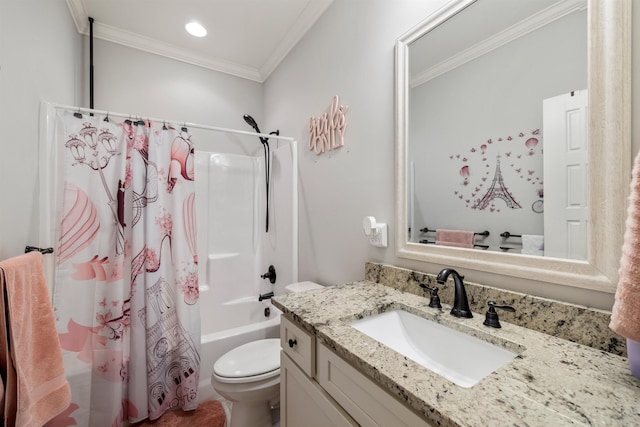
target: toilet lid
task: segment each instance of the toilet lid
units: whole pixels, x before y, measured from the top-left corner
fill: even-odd
[[[263,374],[280,369],[280,339],[275,339],[266,339],[254,341],[240,346],[226,353],[217,360],[214,365],[214,373],[221,377],[234,378],[249,377]]]

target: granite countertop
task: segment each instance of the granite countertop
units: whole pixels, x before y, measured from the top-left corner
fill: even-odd
[[[584,425],[593,426],[623,426],[640,425],[640,381],[631,375],[626,358],[501,321],[501,330],[483,326],[484,314],[474,313],[473,319],[457,319],[449,314],[450,306],[443,305],[443,311],[428,308],[428,299],[371,282],[363,281],[345,285],[275,297],[272,301],[291,320],[314,335],[357,369],[432,423],[443,426],[511,425],[544,426]],[[514,361],[492,373],[471,388],[463,388],[423,367],[349,326],[350,321],[378,313],[400,308],[505,347],[519,354]],[[471,353],[468,361],[474,362]]]

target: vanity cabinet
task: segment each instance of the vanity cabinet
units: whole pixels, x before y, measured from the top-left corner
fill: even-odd
[[[280,426],[285,427],[301,427],[358,426],[345,411],[334,403],[324,390],[319,387],[312,379],[305,375],[283,351],[281,355],[281,392]]]
[[[368,378],[359,372],[322,343],[316,343],[316,337],[281,316],[281,427],[322,426],[372,426],[417,427],[430,425]]]
[[[281,401],[280,414],[280,423],[282,427],[300,427],[359,426],[340,406],[336,405],[328,394],[313,379],[315,372],[315,337],[287,320],[281,316],[281,340],[280,397]]]

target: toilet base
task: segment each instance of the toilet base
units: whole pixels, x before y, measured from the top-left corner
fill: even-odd
[[[272,427],[273,423],[271,412],[271,406],[268,401],[258,402],[240,402],[236,401],[232,403],[230,422],[230,427]]]

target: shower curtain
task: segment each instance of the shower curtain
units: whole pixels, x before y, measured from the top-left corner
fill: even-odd
[[[67,373],[72,390],[72,405],[49,425],[118,426],[146,418],[155,419],[167,410],[179,407],[188,411],[196,408],[200,358],[200,331],[195,233],[194,148],[186,127],[179,130],[162,123],[126,120],[120,123],[111,118],[64,112],[61,118],[64,125],[56,133],[63,186],[57,208],[58,233],[54,295],[54,310]]]

